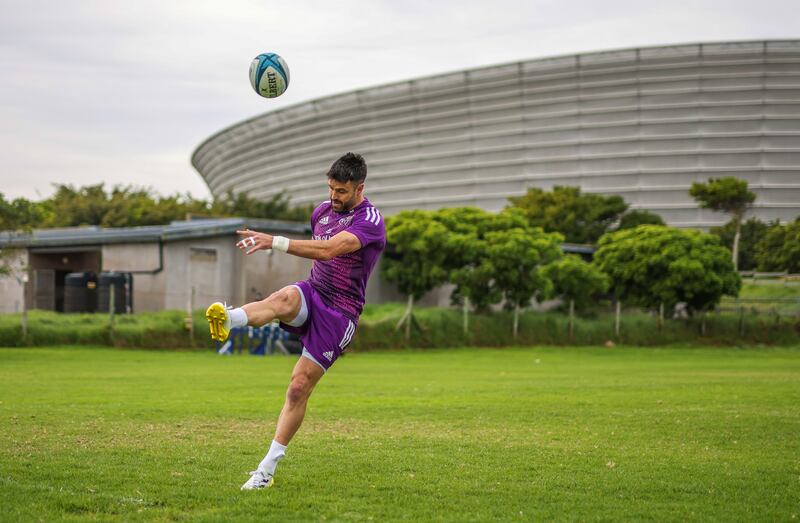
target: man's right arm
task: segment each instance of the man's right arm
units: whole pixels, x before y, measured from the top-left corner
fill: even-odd
[[[361,248],[361,242],[357,236],[347,231],[342,231],[327,240],[307,240],[289,239],[281,236],[277,236],[245,229],[236,232],[243,237],[236,245],[248,255],[260,250],[273,249],[281,250],[290,254],[308,259],[325,261],[344,254],[354,252]]]

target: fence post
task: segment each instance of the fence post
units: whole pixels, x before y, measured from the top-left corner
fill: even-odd
[[[615,334],[618,339],[619,339],[620,331],[620,326],[621,304],[621,300],[617,299],[616,301]]]
[[[21,322],[22,334],[22,339],[23,343],[27,343],[28,331],[28,319],[27,288],[27,284],[29,281],[27,270],[21,275],[21,281],[23,285],[22,310]]]
[[[406,320],[405,329],[405,339],[406,343],[410,342],[412,315],[411,311],[413,306],[413,295],[409,295],[408,302],[407,308],[408,307],[409,314]]]
[[[744,313],[743,308],[741,304],[738,305],[739,319],[739,333],[740,337],[744,337],[744,323],[743,319],[744,317]],[[738,297],[737,300],[738,302]]]
[[[188,309],[187,325],[189,330],[189,338],[190,346],[193,347],[195,346],[195,338],[193,324],[193,313],[195,302],[196,287],[192,285],[189,298]]]
[[[110,338],[113,346],[114,332],[114,326],[115,304],[115,286],[113,282],[109,286],[109,320]]]
[[[705,336],[706,334],[706,310],[702,310],[700,314],[701,316],[701,321],[700,330],[701,336]]]
[[[574,299],[570,299],[569,312],[569,339],[572,341],[574,337]]]
[[[28,331],[28,313],[26,305],[23,302],[23,307],[21,319],[22,337],[23,343],[27,343]]]
[[[659,306],[658,327],[658,332],[660,333],[662,332],[664,316],[664,305],[662,301]]]
[[[465,296],[462,305],[462,311],[463,329],[464,335],[468,335],[469,327],[469,297]]]

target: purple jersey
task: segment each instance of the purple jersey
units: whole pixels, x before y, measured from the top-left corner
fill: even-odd
[[[353,321],[357,322],[364,306],[367,281],[385,246],[385,228],[383,218],[379,212],[365,197],[359,205],[347,212],[338,212],[333,209],[329,201],[324,202],[315,209],[311,216],[313,240],[327,240],[343,230],[355,235],[360,241],[362,247],[354,252],[336,257],[327,261],[314,260],[309,281],[329,307],[339,311]]]

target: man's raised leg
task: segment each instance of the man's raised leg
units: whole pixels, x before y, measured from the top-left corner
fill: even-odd
[[[300,312],[302,301],[300,292],[296,286],[290,285],[279,290],[263,300],[246,304],[239,308],[229,309],[219,302],[214,303],[206,310],[206,317],[210,327],[210,332],[212,339],[222,342],[226,340],[231,329],[237,327],[243,327],[248,325],[260,327],[276,319],[286,322],[292,321]]]
[[[279,290],[263,300],[252,302],[242,306],[242,310],[246,313],[247,325],[259,327],[264,325],[276,319],[288,323],[295,319],[301,309],[302,301],[298,287],[294,285],[290,285]]]

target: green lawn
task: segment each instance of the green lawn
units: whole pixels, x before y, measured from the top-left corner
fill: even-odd
[[[743,298],[775,299],[800,299],[800,284],[793,282],[789,284],[785,284],[779,281],[762,281],[754,284],[748,279],[744,277],[740,297]]]
[[[292,358],[221,357],[213,354],[60,347],[0,350],[0,520],[383,521],[790,521],[800,518],[800,349],[607,348],[560,348],[472,349],[354,354],[343,358],[322,381],[311,401],[308,418],[279,467],[274,489],[243,493],[238,488],[266,451],[293,362]]]

